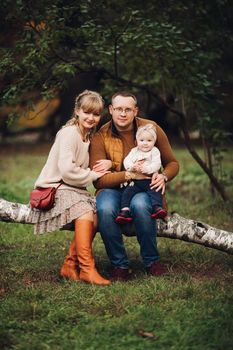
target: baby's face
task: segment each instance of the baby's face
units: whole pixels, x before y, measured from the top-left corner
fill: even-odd
[[[146,152],[150,151],[153,147],[155,143],[154,137],[148,132],[146,131],[144,131],[140,133],[138,138],[137,139],[137,145],[140,151]]]

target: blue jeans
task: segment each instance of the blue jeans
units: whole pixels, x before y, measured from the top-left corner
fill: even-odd
[[[129,264],[123,241],[122,232],[120,225],[114,221],[119,212],[121,204],[122,189],[104,189],[97,196],[97,205],[98,225],[108,256],[113,267],[128,268]],[[145,268],[149,266],[155,261],[159,260],[159,255],[156,242],[156,222],[152,217],[151,219],[152,207],[149,196],[145,193],[138,193],[133,198],[130,205],[130,209],[134,222],[137,239],[140,245],[140,252]]]

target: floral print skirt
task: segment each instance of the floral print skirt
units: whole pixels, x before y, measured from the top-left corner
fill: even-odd
[[[29,218],[30,222],[34,224],[34,234],[41,234],[49,232],[56,231],[61,229],[66,230],[74,230],[74,220],[78,218],[91,211],[96,211],[96,201],[94,196],[90,194],[87,190],[74,188],[73,187],[68,189],[66,188],[57,190],[55,199],[55,203],[54,207],[47,211],[42,211],[35,209],[31,209],[30,217]]]

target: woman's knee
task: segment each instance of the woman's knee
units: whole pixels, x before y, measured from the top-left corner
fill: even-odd
[[[90,211],[85,214],[76,219],[77,220],[86,220],[94,222],[94,212],[92,211]]]

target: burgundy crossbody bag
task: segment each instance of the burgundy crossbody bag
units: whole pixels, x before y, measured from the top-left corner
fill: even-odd
[[[56,187],[43,188],[39,187],[31,191],[30,196],[30,203],[31,207],[37,209],[45,211],[51,209],[53,206],[55,202],[55,196],[57,189],[63,184],[61,183]]]

